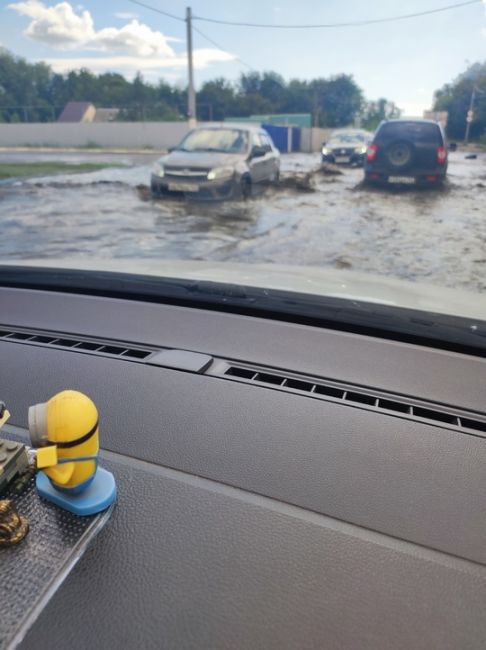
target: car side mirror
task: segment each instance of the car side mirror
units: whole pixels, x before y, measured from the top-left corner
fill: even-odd
[[[252,148],[251,153],[251,158],[253,158],[262,157],[266,155],[266,150],[263,146],[259,146],[257,145]]]
[[[325,141],[322,142],[322,147],[326,146],[327,142]]]
[[[175,146],[174,146],[170,147],[169,146],[167,150],[168,152],[169,153],[173,152],[176,148]]]

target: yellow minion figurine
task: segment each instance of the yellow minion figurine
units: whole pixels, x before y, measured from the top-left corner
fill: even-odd
[[[99,436],[98,410],[92,400],[81,392],[70,390],[65,390],[55,395],[45,403],[37,404],[29,408],[29,430],[32,443],[37,449],[37,468],[41,470],[37,476],[36,483],[39,495],[76,514],[93,514],[108,507],[116,498],[116,491],[113,475],[98,466]]]

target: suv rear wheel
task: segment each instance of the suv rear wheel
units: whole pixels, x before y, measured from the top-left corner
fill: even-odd
[[[397,141],[390,144],[385,153],[386,158],[390,165],[392,167],[398,170],[403,170],[411,164],[413,160],[413,147],[411,143],[404,141]]]

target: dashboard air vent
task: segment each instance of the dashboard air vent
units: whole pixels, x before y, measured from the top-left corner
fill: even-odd
[[[234,380],[305,395],[314,398],[338,402],[370,410],[382,412],[409,419],[424,421],[430,424],[439,424],[444,427],[463,430],[476,435],[486,434],[486,415],[480,414],[393,394],[370,388],[319,379],[263,369],[234,365],[217,366],[210,374],[219,374]]]
[[[131,345],[115,344],[115,342],[82,338],[67,337],[63,335],[57,335],[53,333],[41,333],[17,329],[7,328],[2,326],[0,330],[0,340],[4,340],[12,342],[19,342],[41,346],[46,346],[54,348],[72,349],[74,350],[106,356],[124,358],[132,360],[143,360],[158,350],[138,347],[134,347]]]

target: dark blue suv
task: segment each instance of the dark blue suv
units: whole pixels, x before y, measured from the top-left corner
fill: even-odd
[[[382,184],[389,183],[413,185],[440,185],[446,177],[448,163],[446,137],[440,124],[434,121],[424,120],[397,119],[384,121],[379,125],[368,148],[364,163],[365,181],[371,183]]]

